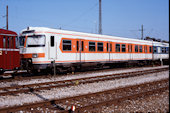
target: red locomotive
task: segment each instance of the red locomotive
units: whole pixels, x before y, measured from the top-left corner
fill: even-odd
[[[18,46],[17,41],[18,43],[17,38],[17,33],[14,32],[9,30],[1,29],[0,30],[0,73],[2,73],[6,70],[11,70],[16,69],[20,67],[20,60],[19,47],[18,49],[17,44]]]

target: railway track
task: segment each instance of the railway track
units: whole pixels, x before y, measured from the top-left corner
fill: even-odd
[[[168,67],[165,68],[160,68],[152,70],[139,71],[133,72],[121,73],[117,74],[105,75],[100,76],[90,77],[75,79],[59,81],[47,82],[39,83],[24,85],[20,85],[9,87],[1,87],[0,90],[0,96],[10,95],[12,95],[10,94],[15,95],[19,93],[25,93],[37,91],[42,90],[47,90],[52,88],[63,87],[71,86],[76,85],[88,83],[92,83],[101,81],[110,80],[119,79],[123,78],[134,77],[143,75],[147,74],[156,73],[163,71],[165,71],[169,69]]]
[[[53,100],[48,100],[36,103],[21,105],[23,106],[16,106],[5,108],[0,109],[0,111],[1,113],[5,113],[14,112],[12,113],[19,112],[50,112],[65,113],[69,113],[71,106],[75,105],[76,109],[74,113],[79,113],[90,112],[97,113],[100,111],[100,107],[103,106],[108,106],[114,104],[114,105],[119,104],[124,101],[127,100],[132,99],[141,98],[145,96],[149,96],[154,94],[157,93],[162,92],[169,89],[169,79],[165,79],[163,80],[155,81],[153,82],[136,85],[125,87],[118,88],[100,92],[82,95],[71,97],[61,99]]]
[[[30,80],[44,78],[50,78],[55,76],[51,74],[37,73],[36,75],[34,74],[30,74],[25,70],[21,70],[19,71],[7,72],[2,75],[0,75],[0,81],[3,82],[9,82],[17,80]],[[95,68],[92,70],[86,70],[85,72],[83,71],[77,71],[76,74],[88,74],[94,72],[98,71],[97,72],[109,71],[118,70],[129,69],[138,68],[142,68],[140,67],[122,67],[118,68],[111,68],[113,69],[107,68]],[[65,73],[57,75],[59,76],[62,77],[60,76],[72,75],[74,72],[70,73]],[[145,67],[153,67],[150,65],[145,65],[147,66],[142,66]],[[157,66],[161,66],[159,65],[155,65],[155,67]]]

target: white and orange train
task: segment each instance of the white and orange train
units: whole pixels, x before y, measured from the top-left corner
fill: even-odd
[[[103,35],[87,33],[78,32],[62,30],[48,28],[42,27],[29,27],[21,31],[20,36],[20,50],[22,65],[23,67],[37,70],[48,69],[54,65],[51,63],[55,61],[56,69],[61,70],[67,69],[74,70],[75,68],[79,68],[83,66],[89,66],[94,65],[99,66],[116,64],[114,63],[118,62],[125,62],[136,61],[140,62],[145,61],[161,60],[168,59],[169,61],[169,44],[167,43],[143,40],[133,39],[120,37]]]

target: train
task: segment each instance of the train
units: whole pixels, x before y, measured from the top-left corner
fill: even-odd
[[[126,63],[130,64],[132,62],[136,64],[143,63],[147,63],[155,61],[159,61],[160,62],[165,61],[169,61],[169,43],[153,41],[154,40],[143,40],[112,36],[96,34],[71,31],[58,29],[54,29],[45,27],[28,27],[21,31],[19,35],[15,32],[10,30],[0,29],[0,74],[7,70],[27,70],[27,72],[32,73],[44,71],[47,72],[52,72],[55,70],[56,72],[73,71],[81,69],[85,67],[90,68],[94,67],[98,67],[102,68],[104,66],[108,66],[113,67],[117,65],[123,65]]]
[[[134,62],[139,63],[155,61],[159,61],[161,62],[165,60],[169,60],[169,43],[159,42],[148,40],[144,40],[127,38],[121,37],[104,35],[88,33],[78,32],[58,29],[54,29],[45,27],[28,27],[21,31],[19,36],[20,50],[20,55],[21,67],[30,71],[31,73],[33,70],[39,72],[43,70],[54,70],[54,69],[58,72],[62,72],[67,70],[72,71],[78,70],[85,67],[97,67],[110,66],[119,65],[119,63],[127,63]]]
[[[16,32],[8,30],[2,29],[0,29],[0,74],[1,74],[6,70],[15,70],[19,69],[20,65],[20,58],[19,47],[17,41],[18,43],[18,38],[17,38],[18,36]]]

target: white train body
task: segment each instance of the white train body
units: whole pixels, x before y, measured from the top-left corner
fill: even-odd
[[[64,66],[68,67],[73,65],[75,66],[81,64],[86,64],[90,63],[91,65],[94,63],[99,63],[101,64],[118,62],[127,61],[153,60],[169,59],[169,44],[167,43],[156,42],[143,40],[134,39],[126,38],[111,36],[95,34],[77,32],[62,30],[53,29],[41,27],[30,27],[22,31],[21,30],[20,39],[21,46],[20,49],[20,53],[24,62],[31,62],[33,68],[38,69],[45,69],[52,66],[52,62],[55,61],[57,67]],[[156,53],[152,52],[152,47],[156,48],[155,52]]]

